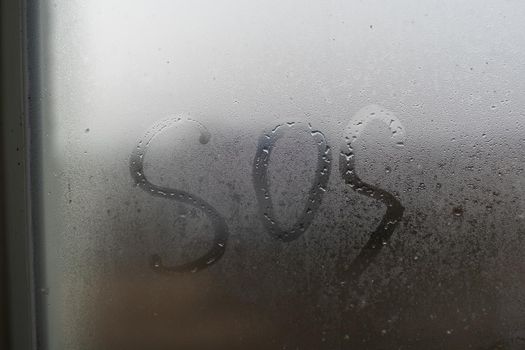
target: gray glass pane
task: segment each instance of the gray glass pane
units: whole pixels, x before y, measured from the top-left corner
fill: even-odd
[[[518,1],[179,1],[59,0],[39,4],[39,32],[31,33],[33,77],[40,81],[34,133],[40,136],[33,146],[37,166],[34,215],[38,218],[36,242],[40,336],[46,349],[314,349],[525,349],[524,162],[525,65],[525,3]]]

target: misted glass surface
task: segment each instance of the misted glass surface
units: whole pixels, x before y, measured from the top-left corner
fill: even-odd
[[[525,349],[524,172],[525,8],[524,1],[176,1],[58,0],[39,4],[39,31],[30,35],[35,48],[31,53],[41,88],[29,103],[40,102],[32,124],[40,138],[33,146],[39,167],[33,214],[38,223],[35,235],[39,334],[42,349],[115,350],[297,349],[314,350],[351,349]]]

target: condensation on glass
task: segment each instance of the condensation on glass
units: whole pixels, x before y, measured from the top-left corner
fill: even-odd
[[[39,143],[41,173],[34,211],[40,218],[36,236],[40,335],[43,349],[313,349],[525,349],[524,171],[525,5],[522,1],[175,1],[59,0],[39,4],[40,31],[29,35],[37,48],[31,60],[38,63]]]

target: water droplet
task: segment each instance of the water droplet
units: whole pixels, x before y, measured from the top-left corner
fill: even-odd
[[[452,211],[453,215],[459,217],[463,215],[464,211],[462,207],[461,206],[457,206],[455,207],[454,207]]]

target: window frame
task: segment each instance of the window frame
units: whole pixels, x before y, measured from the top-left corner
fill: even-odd
[[[29,83],[30,68],[28,51],[31,45],[36,51],[38,46],[31,43],[32,37],[27,33],[35,33],[38,27],[37,4],[32,0],[2,0],[0,4],[1,42],[1,92],[0,96],[1,116],[0,130],[2,138],[2,151],[0,155],[1,170],[0,177],[0,349],[21,350],[37,349],[36,326],[35,287],[33,260],[38,258],[34,255],[32,229],[33,223],[31,212],[31,167],[37,169],[38,164],[29,163],[30,149],[35,148],[29,143],[31,130],[28,116],[38,110],[38,106],[30,102],[32,93],[38,85],[38,79]]]

